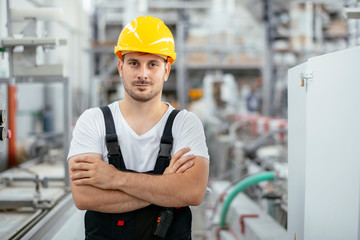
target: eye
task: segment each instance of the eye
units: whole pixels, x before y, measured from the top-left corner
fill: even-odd
[[[131,66],[137,66],[137,62],[135,61],[130,61],[127,63]]]
[[[151,62],[150,64],[151,68],[152,66],[153,68],[158,66],[158,63],[156,62]]]

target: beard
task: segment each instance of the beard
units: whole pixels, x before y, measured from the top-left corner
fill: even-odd
[[[151,88],[149,92],[146,92],[149,90],[141,90],[137,89],[135,85],[138,84],[146,84],[150,86],[151,87],[154,85],[144,80],[139,80],[132,83],[131,82],[131,87],[127,87],[124,83],[124,89],[127,94],[133,99],[136,101],[141,102],[147,102],[151,100],[155,97],[161,93],[162,89],[160,88]]]

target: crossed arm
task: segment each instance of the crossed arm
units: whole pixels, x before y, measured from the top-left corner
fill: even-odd
[[[137,173],[132,173],[119,171],[111,165],[104,162],[101,158],[101,154],[83,154],[75,156],[69,159],[69,164],[70,180],[74,199],[76,206],[80,209],[93,210],[102,212],[115,213],[127,212],[148,206],[154,204],[166,207],[177,207],[193,205],[199,205],[202,201],[206,190],[209,168],[209,161],[204,158],[192,155],[182,156],[190,150],[185,148],[177,152],[172,158],[169,166],[165,171],[163,175],[153,175]]]

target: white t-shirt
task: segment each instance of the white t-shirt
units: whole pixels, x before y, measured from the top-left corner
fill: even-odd
[[[159,150],[160,142],[168,116],[174,108],[169,104],[169,108],[159,122],[151,129],[147,132],[141,135],[136,134],[126,121],[121,112],[117,101],[109,105],[113,116],[118,139],[125,165],[128,170],[132,170],[140,172],[153,171]],[[73,131],[73,136],[68,155],[68,159],[73,156],[85,153],[97,153],[102,154],[104,161],[108,162],[107,154],[108,154],[105,142],[105,126],[103,114],[100,108],[92,108],[85,111],[79,118]],[[192,154],[209,159],[208,151],[205,140],[205,136],[202,124],[198,117],[194,114],[186,110],[183,110],[178,113],[173,123],[172,132],[174,140],[171,156],[179,150],[185,147],[189,147],[192,149],[186,154]]]

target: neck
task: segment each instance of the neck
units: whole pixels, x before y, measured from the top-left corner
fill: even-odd
[[[160,96],[159,98],[155,98],[147,102],[141,102],[134,100],[131,98],[127,96],[125,96],[124,100],[119,101],[119,105],[122,113],[124,116],[131,117],[152,118],[157,118],[155,117],[161,116],[165,113],[168,107],[165,103],[161,102]]]
[[[141,135],[145,133],[155,126],[158,121],[160,120],[167,110],[168,106],[164,103],[159,100],[151,103],[152,100],[146,103],[133,101],[127,101],[127,99],[123,99],[125,100],[119,101],[119,106],[122,114],[129,125],[133,130],[133,131],[139,135]]]

